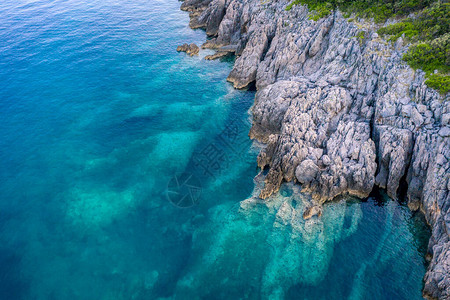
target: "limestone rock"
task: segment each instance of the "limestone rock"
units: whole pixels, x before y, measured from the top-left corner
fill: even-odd
[[[406,173],[406,169],[410,162],[413,146],[413,136],[412,132],[406,129],[400,129],[387,126],[376,126],[376,137],[378,148],[379,165],[375,183],[382,188],[387,189],[387,192],[390,197],[396,199],[397,197],[397,192],[401,179]]]
[[[177,51],[180,52],[186,52],[188,55],[193,56],[198,54],[199,52],[199,47],[195,44],[191,43],[193,44],[184,44],[177,47]]]
[[[300,163],[300,164],[296,169],[296,177],[299,182],[304,184],[306,183],[310,183],[315,180],[316,180],[316,177],[319,172],[319,168],[313,160],[307,159]]]

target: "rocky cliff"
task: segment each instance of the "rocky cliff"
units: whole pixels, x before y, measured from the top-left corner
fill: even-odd
[[[307,217],[320,213],[322,204],[340,195],[368,196],[375,186],[386,189],[389,196],[396,199],[402,190],[411,210],[422,210],[432,229],[432,237],[429,243],[430,265],[425,277],[424,298],[450,299],[450,99],[450,95],[443,96],[424,85],[424,72],[413,70],[400,59],[408,47],[400,38],[394,46],[379,38],[372,23],[348,22],[338,11],[318,21],[309,20],[306,6],[296,5],[289,11],[284,10],[290,1],[232,0],[184,0],[182,9],[190,12],[192,28],[204,28],[211,38],[202,46],[222,52],[232,52],[238,57],[228,79],[238,89],[256,86],[258,90],[253,108],[253,126],[249,136],[268,145],[258,156],[258,165],[269,170],[260,197],[264,199],[277,192],[283,181],[300,183],[304,191],[311,193],[313,202],[305,213]]]

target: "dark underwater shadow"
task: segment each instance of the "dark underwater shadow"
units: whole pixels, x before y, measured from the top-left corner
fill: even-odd
[[[25,295],[28,295],[29,285],[21,276],[20,273],[21,257],[11,249],[1,247],[0,250],[0,299],[16,300],[17,299],[26,299]]]

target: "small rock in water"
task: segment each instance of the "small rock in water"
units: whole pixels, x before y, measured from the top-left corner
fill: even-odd
[[[185,44],[178,46],[177,49],[178,52],[186,52],[188,50],[189,46],[188,44]]]
[[[185,52],[189,55],[191,56],[196,55],[199,53],[199,48],[196,44],[192,43],[193,44],[184,44],[177,47],[177,51],[180,52]]]

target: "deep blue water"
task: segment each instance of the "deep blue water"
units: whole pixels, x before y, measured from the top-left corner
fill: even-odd
[[[233,62],[202,60],[209,51],[202,51],[198,57],[190,57],[175,51],[177,45],[187,42],[201,44],[205,39],[204,31],[188,29],[188,15],[178,10],[180,2],[173,0],[1,0],[0,5],[0,219],[0,299],[268,299],[283,298],[292,299],[420,299],[425,266],[424,255],[429,232],[420,216],[414,216],[404,207],[379,194],[365,201],[338,202],[326,206],[323,220],[310,231],[287,226],[274,229],[275,214],[261,205],[245,214],[238,209],[239,203],[253,194],[257,149],[247,139],[249,112],[254,93],[233,90],[225,80]],[[291,201],[291,192],[273,201]],[[190,185],[176,185],[187,181]]]

